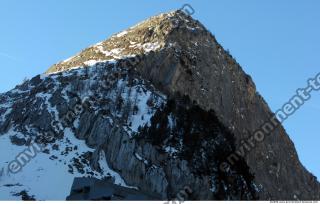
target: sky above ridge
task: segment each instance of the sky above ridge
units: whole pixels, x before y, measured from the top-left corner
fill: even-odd
[[[295,94],[296,89],[305,87],[309,78],[315,76],[320,70],[320,25],[320,1],[314,0],[305,1],[291,0],[278,1],[274,0],[261,2],[252,0],[234,1],[229,0],[221,1],[206,1],[196,0],[182,1],[174,0],[108,1],[102,0],[54,1],[32,0],[27,1],[9,0],[0,0],[0,15],[1,35],[0,42],[0,58],[2,73],[0,77],[0,92],[8,91],[23,80],[44,72],[53,64],[72,56],[88,46],[104,40],[113,34],[129,27],[153,15],[181,8],[183,4],[187,3],[191,5],[195,11],[193,17],[203,23],[216,37],[220,44],[232,54],[247,73],[251,75],[259,92],[265,99],[273,111],[277,110]],[[296,146],[301,162],[307,169],[320,178],[320,125],[317,124],[320,111],[320,99],[319,92],[311,92],[312,97],[293,115],[283,124]]]

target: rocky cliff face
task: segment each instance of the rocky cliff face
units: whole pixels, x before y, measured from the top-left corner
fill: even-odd
[[[26,191],[36,199],[65,199],[73,182],[69,180],[80,175],[99,178],[112,177],[116,184],[159,195],[164,199],[176,198],[209,200],[218,199],[243,200],[262,199],[319,199],[320,193],[319,183],[300,163],[293,144],[278,121],[275,130],[261,141],[250,140],[258,128],[272,118],[273,114],[255,88],[250,76],[244,73],[239,64],[222,48],[209,31],[197,21],[179,11],[153,17],[106,40],[84,50],[75,56],[52,66],[45,74],[36,77],[18,86],[13,90],[0,95],[0,144],[2,148],[11,148],[1,156],[3,162],[2,167],[6,169],[8,165],[20,151],[35,144],[41,144],[41,151],[15,175],[9,167],[0,179],[0,188],[7,198]],[[61,189],[61,194],[56,198],[50,190],[46,195],[37,189],[44,183],[56,189]],[[65,178],[60,184],[44,179],[43,174],[50,177]],[[32,183],[20,178],[19,175],[29,176],[36,175],[38,179]],[[248,148],[248,141],[255,142],[254,147]],[[61,175],[56,173],[55,168],[61,170]],[[230,161],[230,155],[236,156]]]

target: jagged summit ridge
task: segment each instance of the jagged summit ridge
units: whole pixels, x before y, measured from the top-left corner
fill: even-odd
[[[151,51],[155,51],[172,46],[175,42],[170,41],[169,38],[170,33],[177,29],[184,29],[191,32],[197,32],[206,30],[200,23],[189,16],[178,10],[152,17],[128,29],[114,35],[102,42],[96,44],[82,51],[78,54],[53,66],[46,72],[47,74],[79,67],[89,66],[94,64],[96,62],[100,62],[110,60],[119,60],[146,54]]]

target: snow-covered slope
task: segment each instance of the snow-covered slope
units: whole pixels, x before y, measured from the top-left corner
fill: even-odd
[[[75,129],[79,128],[80,118],[86,108],[90,108],[93,113],[97,114],[106,108],[110,111],[104,116],[104,120],[112,124],[119,120],[125,120],[125,122],[117,122],[117,125],[123,125],[123,129],[130,135],[137,132],[139,126],[143,126],[148,123],[155,110],[147,105],[148,100],[155,98],[158,104],[152,104],[158,107],[164,100],[164,96],[160,96],[145,85],[143,81],[138,79],[130,79],[130,86],[128,85],[129,79],[126,75],[126,70],[122,71],[123,76],[119,76],[121,68],[116,67],[114,60],[101,63],[93,63],[90,67],[73,69],[68,72],[38,76],[33,79],[38,81],[34,85],[29,81],[1,96],[3,102],[0,109],[3,113],[0,123],[2,125],[17,114],[23,117],[29,117],[28,109],[41,120],[45,120],[51,124],[53,128],[49,132],[53,134],[47,136],[48,132],[38,131],[42,128],[37,126],[36,121],[17,121],[12,124],[7,124],[6,129],[0,137],[0,169],[4,170],[0,178],[0,199],[11,200],[21,199],[22,197],[19,193],[25,191],[32,198],[39,200],[64,200],[70,192],[73,178],[82,176],[99,178],[114,177],[115,183],[125,187],[129,187],[117,172],[113,171],[108,165],[103,150],[96,153],[94,148],[89,148],[84,140],[79,140],[75,135]],[[76,94],[81,103],[75,104],[73,108],[82,108],[83,110],[69,118],[61,117],[60,109],[53,103],[63,103],[67,104],[75,98],[70,97],[71,92]],[[93,104],[91,108],[84,104],[89,97],[91,102],[107,101],[113,103],[113,107],[109,104],[104,107]],[[92,154],[98,154],[98,166],[92,167]],[[14,104],[22,105],[22,112],[12,112]],[[49,90],[41,91],[34,90],[42,86],[52,85]],[[105,77],[114,77],[113,74],[118,76],[113,81],[101,79]],[[59,97],[58,102],[52,102],[54,97]],[[78,80],[72,81],[72,77],[76,79],[83,78],[80,82]],[[62,80],[71,80],[65,85]],[[41,134],[47,135],[44,142]],[[76,113],[75,109],[70,109],[70,113]],[[83,86],[78,91],[75,86]],[[94,121],[85,121],[89,124]],[[25,107],[27,102],[30,106]],[[120,107],[124,105],[126,109]],[[97,142],[93,139],[92,143]]]
[[[15,135],[21,138],[25,137],[19,132],[15,132],[13,127],[8,133],[0,137],[0,146],[2,153],[0,156],[1,166],[4,171],[0,181],[0,196],[1,200],[18,200],[22,198],[17,195],[21,192],[26,191],[30,197],[39,200],[63,200],[69,195],[73,179],[80,176],[92,176],[100,179],[105,177],[112,176],[115,178],[115,183],[123,186],[127,186],[119,174],[110,169],[103,156],[101,156],[100,163],[104,170],[99,172],[91,168],[86,157],[94,152],[94,149],[88,148],[84,141],[78,140],[69,128],[65,129],[63,138],[53,144],[47,145],[42,151],[38,151],[42,148],[39,144],[32,143],[31,146],[16,146],[11,143],[10,136]],[[22,162],[21,165],[25,164],[19,172],[15,173],[11,172],[9,164],[15,161],[21,161],[21,153],[29,156],[29,162]],[[78,170],[75,165],[75,160],[79,160],[83,166]],[[54,148],[55,144],[58,149]]]

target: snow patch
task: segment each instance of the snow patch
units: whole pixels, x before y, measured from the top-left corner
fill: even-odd
[[[129,31],[125,30],[121,32],[116,35],[116,37],[121,37],[127,34],[128,32]]]
[[[92,66],[96,64],[97,63],[99,62],[96,60],[89,60],[83,63],[88,66]]]

